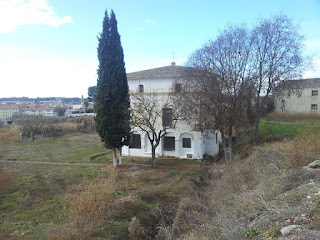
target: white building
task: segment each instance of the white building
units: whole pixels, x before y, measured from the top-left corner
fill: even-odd
[[[156,156],[172,156],[180,158],[185,158],[202,159],[204,154],[207,154],[213,156],[219,151],[219,132],[215,130],[198,131],[193,129],[193,127],[188,125],[184,122],[178,121],[174,128],[169,128],[166,135],[161,140],[160,144],[156,150]],[[188,76],[195,72],[195,69],[187,67],[177,66],[173,63],[169,66],[136,72],[130,73],[127,74],[129,89],[131,95],[139,92],[150,93],[155,93],[162,104],[165,98],[166,100],[173,88],[174,80],[181,77]],[[146,132],[144,132],[138,129],[133,129],[130,146],[123,146],[123,155],[140,156],[151,156],[151,146]],[[172,109],[163,106],[163,115],[172,113]]]
[[[320,78],[315,78],[311,79],[307,79],[287,81],[287,85],[292,89],[300,89],[299,94],[292,94],[289,96],[285,96],[281,98],[275,97],[275,112],[300,113],[298,114],[320,113],[320,95],[319,97],[320,89]]]
[[[22,113],[27,115],[34,116],[39,116],[50,117],[57,116],[57,114],[54,110],[53,108],[29,108],[27,109],[23,109]]]

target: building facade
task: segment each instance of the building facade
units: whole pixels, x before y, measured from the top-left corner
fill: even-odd
[[[207,154],[213,156],[219,151],[219,142],[220,136],[218,130],[209,129],[202,131],[195,130],[194,127],[179,119],[172,128],[169,127],[166,131],[166,135],[162,138],[159,145],[156,150],[156,156],[170,156],[182,158],[202,159],[204,154]],[[172,107],[168,107],[167,100],[170,104],[170,94],[175,89],[180,87],[174,85],[176,79],[186,76],[190,77],[194,72],[193,68],[177,66],[173,63],[169,66],[131,73],[127,74],[129,89],[131,97],[131,104],[133,100],[132,96],[137,93],[142,94],[148,94],[153,93],[161,108],[162,103],[162,121],[166,119],[172,119]],[[135,128],[132,133],[130,146],[124,146],[122,151],[124,155],[135,156],[151,156],[151,145],[146,133],[137,128]],[[163,122],[159,122],[157,126],[161,126]]]
[[[285,96],[280,98],[276,96],[275,99],[275,112],[299,113],[300,114],[320,113],[320,78],[312,78],[314,79],[309,79],[293,80],[289,82],[291,86],[290,87],[294,89],[299,89],[298,93],[294,94],[290,94],[290,96]]]
[[[5,122],[11,121],[14,114],[19,112],[19,108],[15,106],[10,107],[4,106],[0,106],[0,120],[1,120]]]

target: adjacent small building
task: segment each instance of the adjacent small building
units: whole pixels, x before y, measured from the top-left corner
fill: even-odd
[[[290,94],[290,96],[286,95],[280,98],[275,95],[275,112],[297,113],[302,114],[308,114],[313,113],[320,114],[320,78],[313,78],[311,79],[307,79],[295,80],[287,81],[285,84],[292,90],[294,90],[298,93]]]
[[[179,120],[173,129],[169,127],[166,134],[161,140],[160,144],[156,150],[156,156],[172,156],[180,158],[202,159],[205,153],[206,154],[213,156],[219,151],[219,143],[220,135],[218,131],[214,129],[209,129],[201,131],[196,129],[185,122]],[[164,105],[164,99],[168,99],[169,94],[175,90],[179,90],[179,85],[175,86],[175,80],[182,77],[189,77],[196,72],[194,68],[178,66],[173,63],[169,66],[140,71],[127,74],[130,96],[138,93],[142,94],[155,93],[160,104],[163,104],[162,113],[162,123],[157,124],[159,125],[165,124],[165,119],[172,119],[172,108]],[[151,157],[151,145],[146,133],[137,128],[134,128],[132,133],[130,145],[123,147],[123,154],[126,155]]]

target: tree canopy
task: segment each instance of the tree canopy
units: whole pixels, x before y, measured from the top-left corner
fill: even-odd
[[[97,71],[98,75],[97,85],[95,97],[96,127],[102,141],[106,148],[112,148],[114,155],[114,165],[117,166],[117,161],[115,153],[116,149],[119,149],[121,154],[121,147],[128,144],[130,129],[130,114],[129,110],[130,104],[128,86],[125,68],[123,51],[120,40],[120,36],[117,29],[117,21],[114,13],[112,9],[110,16],[110,18],[106,10],[103,22],[103,29],[98,38],[98,53],[99,67]]]
[[[208,127],[216,127],[221,133],[225,152],[226,160],[230,160],[232,155],[232,140],[235,133],[239,134],[251,125],[256,126],[256,137],[259,133],[259,121],[265,110],[273,90],[283,81],[300,77],[307,64],[307,60],[303,55],[303,37],[299,32],[299,28],[293,23],[292,19],[280,14],[265,20],[261,20],[251,29],[244,25],[238,26],[230,25],[221,32],[216,39],[209,41],[191,55],[188,61],[188,65],[203,70],[203,74],[194,79],[185,79],[182,83],[182,90],[179,94],[179,104],[182,112],[187,109],[185,113],[186,119],[200,114],[201,125]],[[190,102],[197,104],[190,108]]]

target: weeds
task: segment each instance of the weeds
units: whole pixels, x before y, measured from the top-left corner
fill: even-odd
[[[278,220],[280,216],[284,216],[301,211],[297,206],[304,194],[293,195],[295,194],[286,195],[288,199],[284,200],[285,193],[292,191],[292,193],[299,192],[298,190],[293,191],[298,186],[308,183],[311,176],[309,172],[304,172],[301,168],[317,158],[320,152],[320,135],[317,127],[311,127],[307,132],[294,140],[287,140],[275,143],[266,143],[262,146],[253,148],[249,156],[244,159],[239,156],[235,156],[233,162],[224,166],[220,177],[214,180],[204,179],[205,184],[199,189],[200,193],[181,199],[173,224],[165,227],[162,233],[168,238],[199,239],[203,236],[216,236],[220,239],[241,239],[244,233],[249,238],[262,234],[268,237],[278,236],[280,226],[269,224]],[[263,232],[257,229],[264,229],[268,223],[271,227]]]
[[[15,142],[19,141],[20,138],[19,135],[21,131],[21,127],[19,126],[10,126],[8,127],[0,128],[0,142]]]
[[[279,237],[281,234],[280,230],[281,228],[281,227],[279,223],[275,223],[270,226],[268,230],[264,231],[263,234],[264,237],[270,239],[268,238],[272,238]]]
[[[259,232],[258,227],[252,227],[248,229],[247,228],[244,232],[244,234],[247,238],[251,238],[257,235],[258,235]]]

